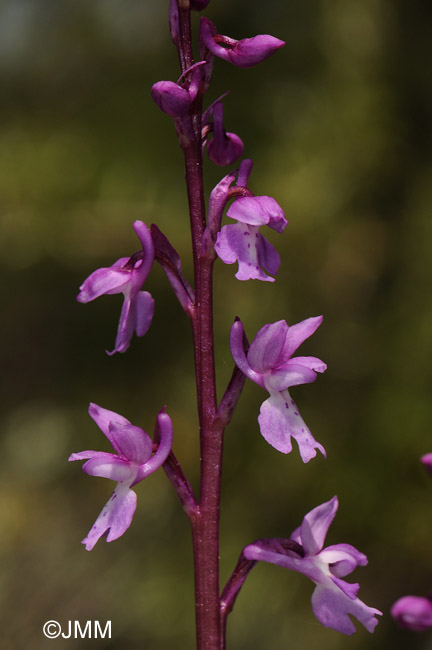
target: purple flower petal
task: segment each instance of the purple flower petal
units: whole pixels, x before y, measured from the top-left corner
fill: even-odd
[[[224,108],[222,102],[217,102],[212,110],[213,116],[213,138],[209,140],[207,147],[208,155],[211,161],[220,166],[230,165],[234,162],[242,155],[244,147],[243,143],[239,136],[233,133],[226,133],[223,120]]]
[[[208,141],[207,148],[209,159],[215,164],[219,166],[225,166],[233,164],[242,154],[244,149],[243,143],[240,137],[234,133],[225,131],[221,139],[212,138]]]
[[[265,378],[265,385],[269,392],[280,392],[292,386],[305,384],[314,382],[316,378],[316,373],[306,366],[295,363],[296,357],[286,364],[286,365],[271,371],[271,373]]]
[[[277,275],[281,262],[280,255],[270,242],[269,243],[261,233],[258,233],[257,248],[258,258],[258,262],[261,268],[271,275]]]
[[[115,455],[110,455],[112,458],[107,458],[108,454],[100,452],[100,454],[96,455],[85,463],[82,468],[84,472],[92,476],[106,478],[119,482],[129,481],[129,485],[136,477],[137,470],[136,466],[132,466],[128,460],[122,459]]]
[[[329,501],[322,504],[311,511],[305,516],[301,525],[300,530],[302,545],[307,555],[313,555],[319,552],[323,547],[328,530],[336,514],[338,507],[338,500],[336,496]]]
[[[254,37],[237,41],[228,37],[222,37],[217,34],[216,26],[207,18],[201,18],[200,36],[208,49],[215,55],[239,67],[251,67],[271,56],[274,52],[286,43],[270,35],[258,35]]]
[[[93,272],[83,283],[80,288],[80,292],[77,297],[77,301],[83,303],[89,302],[107,293],[113,294],[122,292],[124,288],[128,283],[130,278],[130,271],[109,267],[111,268],[101,268]]]
[[[280,361],[288,361],[297,348],[308,338],[312,335],[321,324],[323,319],[323,316],[309,318],[294,325],[290,326],[287,335],[283,352],[283,360]]]
[[[127,483],[119,483],[88,534],[82,541],[88,551],[92,550],[96,543],[108,531],[107,542],[110,542],[122,536],[129,527],[131,523],[136,509],[137,497],[134,491],[130,490]]]
[[[183,88],[173,81],[159,81],[152,86],[151,93],[153,99],[161,110],[172,117],[178,117],[187,113],[192,102],[192,98],[187,90]]]
[[[110,356],[116,352],[123,353],[129,348],[134,331],[136,332],[137,336],[143,336],[149,329],[152,319],[154,311],[154,301],[150,293],[146,292],[140,292],[133,297],[126,295],[122,306],[116,339],[114,350],[106,353]]]
[[[152,473],[161,466],[167,459],[172,447],[173,431],[171,419],[165,412],[160,412],[157,419],[160,432],[160,441],[157,449],[155,453],[145,464],[140,466],[137,477],[132,485],[133,485]]]
[[[348,544],[339,544],[327,547],[320,553],[320,557],[327,563],[331,565],[330,570],[333,576],[340,578],[349,574],[358,566],[365,566],[367,563],[367,558],[364,554],[360,552],[354,547]]]
[[[347,596],[351,599],[354,600],[356,597],[360,587],[359,583],[349,583],[339,578],[332,576],[332,582]]]
[[[151,324],[154,313],[154,300],[149,292],[143,291],[137,294],[135,298],[135,332],[138,337],[144,336],[148,330]]]
[[[251,279],[258,279],[262,281],[274,282],[275,279],[265,274],[260,267],[260,245],[261,241],[257,226],[256,227],[238,223],[224,226],[217,236],[217,240],[215,246],[215,250],[220,259],[225,263],[231,264],[237,261],[239,266],[235,277],[239,280],[243,281]]]
[[[259,385],[264,386],[262,375],[254,370],[250,366],[244,350],[243,338],[244,334],[244,328],[242,323],[240,320],[236,320],[231,327],[230,338],[230,348],[234,360],[239,369],[250,379]]]
[[[310,431],[299,414],[297,407],[289,395],[288,391],[284,391],[280,393],[275,393],[262,403],[258,420],[261,433],[267,442],[283,453],[290,453],[292,448],[291,437],[295,438],[298,445],[301,457],[304,463],[309,462],[312,458],[316,456],[317,450],[326,456],[323,446],[314,439]]]
[[[300,365],[308,368],[316,372],[323,373],[327,369],[327,365],[321,360],[315,357],[309,356],[306,357],[302,356],[297,356],[299,357],[294,357],[287,362],[286,366],[289,366],[291,364]]]
[[[110,422],[109,427],[110,432],[118,448],[122,457],[137,464],[144,464],[151,458],[152,452],[152,441],[145,431],[139,427],[129,424],[119,424],[114,422]]]
[[[255,226],[267,225],[281,233],[285,228],[288,222],[281,207],[274,198],[267,196],[255,196],[251,197],[241,197],[235,200],[227,211],[227,216],[240,222]]]
[[[391,609],[391,615],[401,627],[417,631],[424,631],[432,626],[432,603],[430,599],[422,597],[408,595],[397,600],[393,605]]]
[[[279,365],[279,360],[285,341],[288,330],[288,325],[284,320],[280,320],[262,327],[257,333],[249,349],[247,356],[248,362],[253,369],[260,373],[264,373]]]
[[[115,439],[110,430],[110,423],[113,422],[122,425],[131,425],[131,422],[119,414],[109,410],[105,409],[94,403],[90,403],[88,412],[90,416],[95,422],[108,439],[116,452],[121,455],[121,451],[117,444]]]
[[[355,617],[369,632],[373,632],[378,622],[374,615],[380,615],[383,613],[374,608],[370,608],[357,598],[352,599],[336,587],[333,589],[323,585],[317,585],[312,596],[312,606],[314,614],[324,627],[328,627],[347,635],[351,635],[356,631],[355,627],[350,618],[349,614]]]
[[[135,265],[132,274],[132,279],[131,284],[132,288],[131,292],[133,296],[140,290],[148,275],[153,265],[155,255],[152,236],[144,221],[134,221],[133,228],[139,239],[143,250],[142,257],[142,263]]]

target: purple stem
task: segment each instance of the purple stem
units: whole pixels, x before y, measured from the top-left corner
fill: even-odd
[[[199,92],[191,107],[189,115],[182,118],[182,124],[176,123],[180,146],[184,154],[193,251],[195,291],[195,308],[192,316],[201,456],[200,495],[196,516],[190,518],[192,529],[195,575],[197,650],[221,650],[221,640],[219,582],[219,530],[221,474],[223,443],[223,424],[215,420],[216,410],[216,395],[214,357],[212,286],[213,259],[202,254],[202,239],[206,225],[201,146],[202,98]],[[195,62],[193,60],[189,1],[178,0],[180,43],[178,49],[182,73]]]
[[[229,614],[232,610],[236,599],[240,590],[244,583],[249,573],[257,562],[254,560],[247,560],[244,556],[242,551],[239,557],[237,564],[232,574],[227,582],[221,595],[220,612],[222,633],[221,646],[221,650],[224,650],[226,645],[226,633],[227,619]]]

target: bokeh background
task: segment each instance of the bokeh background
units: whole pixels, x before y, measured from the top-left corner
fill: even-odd
[[[206,12],[222,32],[238,38],[268,32],[287,41],[286,47],[260,66],[242,71],[218,60],[208,101],[231,89],[225,103],[227,129],[240,134],[255,165],[250,185],[254,193],[275,196],[291,222],[283,235],[268,234],[283,258],[276,283],[236,282],[234,266],[216,265],[215,311],[219,392],[223,390],[232,368],[227,335],[235,314],[241,316],[250,339],[263,324],[284,318],[290,323],[323,313],[325,323],[301,351],[325,359],[329,370],[314,384],[293,389],[293,394],[314,435],[327,449],[329,459],[316,458],[304,467],[296,451],[287,457],[277,453],[260,437],[256,417],[265,393],[248,381],[226,438],[221,545],[222,583],[229,576],[242,546],[262,536],[288,536],[309,510],[338,493],[341,507],[328,535],[328,543],[350,542],[369,556],[369,566],[354,573],[363,601],[385,613],[373,636],[360,627],[351,638],[321,627],[311,612],[312,584],[305,578],[266,564],[254,569],[239,597],[229,625],[229,650],[431,649],[432,635],[397,630],[388,613],[393,601],[406,593],[425,595],[432,589],[432,483],[418,461],[421,454],[432,450],[431,151],[432,84],[430,58],[432,6],[423,0],[353,0],[212,0]],[[171,120],[153,104],[149,90],[156,80],[178,78],[178,63],[166,28],[168,0],[1,0],[0,5],[0,262],[2,269],[1,367],[0,648],[7,650],[74,648],[181,650],[194,647],[192,560],[188,524],[162,471],[137,486],[138,510],[128,534],[110,545],[102,541],[88,554],[80,543],[111,492],[112,483],[82,474],[79,464],[67,464],[68,454],[84,449],[109,449],[105,438],[86,413],[89,400],[119,412],[151,433],[157,410],[166,403],[175,425],[175,452],[196,486],[198,449],[189,327],[160,269],[155,267],[146,285],[157,300],[151,331],[124,355],[106,356],[114,341],[122,296],[106,297],[86,306],[74,302],[78,287],[91,271],[139,248],[131,225],[135,218],[157,223],[180,253],[190,278],[189,239],[182,161]],[[46,640],[41,627],[48,620],[112,620],[112,640]],[[206,163],[207,192],[227,172]]]

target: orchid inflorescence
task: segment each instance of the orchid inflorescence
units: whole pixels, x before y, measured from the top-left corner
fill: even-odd
[[[231,165],[243,155],[244,144],[239,136],[225,130],[223,97],[219,97],[203,111],[201,102],[211,83],[215,56],[243,69],[264,61],[285,44],[282,40],[266,34],[237,40],[219,33],[211,19],[201,18],[199,37],[200,59],[195,62],[192,55],[190,12],[205,9],[211,0],[170,1],[169,12],[170,34],[179,54],[181,74],[177,81],[160,81],[152,85],[151,96],[161,110],[172,118],[185,159],[196,287],[192,287],[183,274],[180,258],[173,246],[154,223],[149,229],[143,221],[135,221],[133,227],[142,247],[136,252],[94,272],[81,285],[77,300],[86,303],[104,295],[122,293],[124,297],[114,348],[109,354],[124,353],[130,348],[133,336],[143,337],[151,325],[154,308],[153,296],[142,288],[155,261],[161,265],[185,313],[192,322],[197,383],[202,465],[200,496],[198,500],[172,451],[173,428],[164,406],[157,416],[154,439],[121,415],[91,403],[89,413],[110,442],[115,453],[84,451],[71,454],[69,461],[84,460],[83,470],[90,475],[116,480],[115,490],[83,542],[90,551],[103,535],[109,543],[123,535],[130,526],[136,507],[136,494],[131,488],[161,466],[170,480],[191,523],[195,555],[198,649],[224,649],[226,618],[249,571],[260,560],[302,573],[316,584],[312,599],[313,613],[323,625],[348,635],[356,631],[349,615],[356,617],[371,633],[381,612],[364,604],[357,596],[359,586],[342,580],[358,566],[365,566],[368,558],[348,543],[324,547],[325,536],[338,508],[337,496],[310,511],[289,538],[264,538],[244,547],[238,564],[220,596],[218,570],[220,490],[223,433],[232,416],[247,377],[269,394],[261,405],[257,423],[262,436],[276,450],[289,455],[294,438],[303,462],[308,463],[319,452],[326,457],[325,447],[314,439],[288,390],[297,385],[312,383],[327,365],[315,356],[294,356],[297,349],[322,324],[323,316],[312,316],[290,326],[284,319],[263,325],[249,346],[242,321],[236,317],[230,332],[230,346],[235,365],[232,378],[218,406],[215,397],[211,278],[215,261],[238,265],[235,276],[239,281],[257,280],[274,283],[281,261],[277,251],[264,235],[267,227],[282,235],[288,223],[282,208],[272,196],[253,194],[248,186],[253,161],[245,157],[236,169],[224,176],[211,192],[205,217],[201,159],[205,150],[213,163],[220,166]],[[230,221],[222,226],[225,212]]]

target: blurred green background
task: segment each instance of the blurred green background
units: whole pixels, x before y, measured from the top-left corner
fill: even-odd
[[[314,384],[293,389],[293,395],[314,435],[327,449],[328,459],[316,458],[304,467],[297,452],[280,455],[260,437],[256,418],[265,393],[248,381],[226,438],[221,541],[222,584],[231,572],[242,546],[262,536],[288,536],[309,510],[338,493],[341,506],[326,541],[351,543],[368,555],[370,564],[351,577],[361,583],[360,598],[385,613],[373,636],[360,627],[352,638],[322,628],[311,612],[312,585],[306,578],[266,564],[255,568],[240,595],[229,623],[229,650],[431,649],[432,635],[398,631],[387,612],[396,598],[407,593],[424,595],[432,589],[432,484],[417,459],[432,448],[431,367],[432,344],[431,257],[431,3],[418,0],[289,0],[212,0],[206,12],[222,32],[238,38],[267,32],[287,41],[286,47],[256,68],[242,71],[218,60],[208,102],[231,88],[225,101],[226,129],[240,134],[255,165],[250,184],[252,192],[275,196],[291,222],[283,235],[268,233],[283,259],[276,283],[236,282],[234,266],[216,265],[215,311],[219,392],[223,391],[232,369],[227,333],[235,315],[241,316],[250,340],[264,323],[284,318],[290,323],[323,313],[324,325],[300,351],[326,360],[329,370]],[[5,650],[68,648],[179,650],[194,647],[192,560],[188,524],[162,471],[137,486],[138,509],[128,534],[110,545],[102,540],[90,554],[80,543],[111,492],[112,482],[83,475],[79,464],[67,464],[68,454],[84,449],[108,449],[106,439],[86,413],[89,400],[119,412],[151,433],[158,408],[166,404],[175,426],[175,452],[196,486],[198,449],[189,327],[160,269],[155,267],[146,285],[157,301],[153,324],[145,338],[133,341],[129,353],[108,358],[103,350],[113,346],[122,296],[105,297],[85,307],[74,300],[80,283],[91,271],[139,248],[131,225],[135,218],[157,223],[180,253],[190,278],[189,239],[182,161],[171,120],[153,104],[149,90],[155,80],[178,78],[178,63],[166,28],[168,0],[1,0],[0,5],[0,261],[3,276],[1,440],[0,543],[0,647]],[[41,631],[47,619],[112,621],[112,640],[46,640]],[[207,192],[227,172],[205,163]]]

